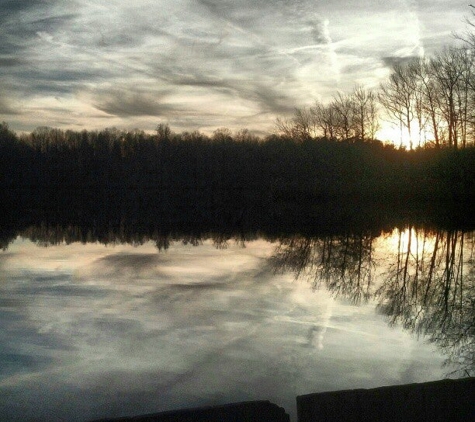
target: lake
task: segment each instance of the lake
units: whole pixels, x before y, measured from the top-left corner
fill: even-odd
[[[0,419],[11,421],[87,421],[95,418],[132,415],[182,408],[241,401],[267,399],[283,407],[296,421],[295,396],[306,393],[355,388],[366,388],[474,375],[474,316],[475,303],[474,249],[475,231],[406,224],[311,235],[297,230],[286,233],[219,231],[203,234],[192,230],[162,233],[155,226],[135,231],[119,222],[112,228],[34,222],[25,223],[3,235],[0,256]]]

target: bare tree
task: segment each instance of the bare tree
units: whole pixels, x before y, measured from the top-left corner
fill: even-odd
[[[296,109],[292,118],[288,119],[277,118],[276,123],[278,131],[284,135],[296,139],[304,140],[321,136],[325,138],[339,140],[358,138],[363,140],[374,139],[379,126],[376,96],[373,92],[357,86],[351,94],[337,93],[329,104],[324,104],[317,100],[312,108]]]
[[[294,127],[292,119],[287,119],[280,117],[278,117],[275,121],[275,125],[277,132],[284,136],[291,138],[295,137],[294,136],[294,132],[293,127]]]
[[[449,49],[443,52],[431,60],[430,65],[430,70],[436,84],[437,90],[437,97],[438,106],[444,119],[447,133],[447,142],[450,147],[458,148],[458,138],[459,120],[460,118],[457,101],[457,86],[462,75],[459,68],[456,50]]]
[[[345,95],[339,92],[334,98],[330,106],[335,108],[336,114],[336,134],[339,139],[348,139],[352,137],[356,136],[355,126],[355,110],[353,100],[351,95]]]
[[[446,141],[450,147],[458,148],[466,146],[469,127],[471,123],[474,112],[474,62],[472,53],[466,49],[460,48],[448,48],[436,56],[430,61],[430,69],[436,88],[438,107],[443,118],[446,134]]]
[[[354,110],[354,124],[355,136],[363,140],[370,139],[374,139],[379,126],[377,111],[376,98],[375,94],[372,91],[366,90],[361,86],[357,86],[354,90],[351,95],[352,102]]]
[[[321,135],[325,138],[332,139],[336,139],[337,112],[333,104],[325,105],[318,101],[316,101],[314,107],[311,109],[314,116],[315,124],[316,128],[319,130]]]
[[[379,96],[379,100],[390,116],[396,119],[401,126],[406,128],[409,139],[410,149],[413,149],[412,128],[412,123],[414,118],[415,104],[415,97],[412,80],[412,76],[407,65],[397,64],[393,67],[389,80],[385,83],[381,84],[381,91]]]
[[[409,64],[409,70],[412,76],[415,92],[415,99],[416,113],[419,124],[420,134],[428,129],[432,134],[434,138],[435,147],[440,147],[440,138],[439,133],[441,130],[441,118],[439,109],[437,105],[437,90],[435,82],[430,73],[430,61],[423,58],[418,58]]]
[[[305,140],[316,136],[318,131],[314,112],[308,108],[296,108],[293,117],[289,119],[277,118],[275,123],[278,131],[285,136],[298,140]]]

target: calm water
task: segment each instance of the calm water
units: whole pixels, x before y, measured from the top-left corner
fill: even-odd
[[[267,399],[284,407],[295,419],[295,396],[311,392],[418,382],[473,374],[475,285],[473,263],[474,233],[417,230],[405,228],[380,235],[351,235],[314,238],[294,236],[271,240],[236,241],[232,239],[176,240],[164,245],[149,240],[137,245],[45,241],[33,235],[18,236],[0,255],[0,420],[8,421],[80,421],[109,416],[120,416],[247,400]]]

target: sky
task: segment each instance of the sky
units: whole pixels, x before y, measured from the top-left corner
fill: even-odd
[[[453,32],[466,32],[464,18],[472,16],[468,1],[448,0],[330,0],[134,0],[0,0],[0,120],[8,123],[13,130],[28,132],[41,125],[76,130],[112,127],[153,131],[159,123],[168,123],[174,131],[200,131],[210,133],[221,126],[235,130],[247,128],[261,135],[274,131],[276,117],[289,117],[296,107],[310,106],[315,100],[328,101],[339,91],[348,92],[357,85],[374,88],[387,78],[391,64],[403,58],[433,53],[454,42]]]

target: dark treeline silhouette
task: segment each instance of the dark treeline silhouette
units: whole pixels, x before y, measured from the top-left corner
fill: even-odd
[[[384,262],[378,262],[375,243],[378,235],[371,231],[351,232],[345,234],[316,237],[296,235],[282,239],[270,261],[277,272],[292,271],[296,277],[310,280],[316,289],[323,284],[337,297],[342,297],[356,303],[372,300],[377,301],[378,310],[387,317],[389,325],[397,324],[434,343],[447,357],[446,364],[451,366],[454,374],[461,376],[474,376],[475,369],[475,232],[455,229],[447,230],[410,226],[399,227],[394,235],[397,241],[395,247],[384,252]],[[385,266],[386,270],[376,275],[377,264]]]
[[[330,235],[345,235],[349,232],[370,232],[376,235],[407,224],[415,224],[422,227],[441,227],[448,230],[455,229],[473,230],[475,226],[473,215],[473,203],[450,201],[442,205],[437,201],[389,201],[387,196],[374,200],[365,201],[360,198],[342,197],[335,200],[323,200],[315,197],[297,187],[293,190],[269,189],[242,186],[231,188],[219,184],[213,187],[209,184],[199,188],[176,185],[173,178],[167,187],[153,186],[145,189],[140,186],[119,185],[109,188],[94,184],[80,188],[61,184],[57,179],[58,185],[48,186],[33,185],[2,189],[0,205],[0,246],[5,249],[17,236],[26,236],[42,244],[48,244],[77,242],[124,243],[139,244],[150,240],[156,242],[160,250],[177,238],[192,243],[199,243],[205,239],[213,239],[217,245],[225,246],[227,241],[234,239],[245,241],[263,237],[272,241],[297,234],[307,237],[318,237]],[[262,182],[259,174],[252,174],[256,184]],[[292,143],[290,148],[298,149],[299,145]],[[255,144],[257,150],[261,144]]]
[[[474,201],[475,195],[475,148],[469,147],[459,150],[439,148],[427,148],[408,151],[376,141],[352,139],[341,141],[318,138],[303,139],[274,135],[261,140],[245,130],[233,135],[227,130],[219,130],[210,138],[198,132],[175,134],[166,125],[159,125],[156,134],[147,134],[142,131],[122,131],[115,129],[76,132],[42,127],[28,134],[18,136],[3,123],[0,127],[0,185],[6,201],[33,201],[34,197],[51,196],[62,190],[79,192],[97,197],[106,192],[120,197],[132,191],[149,202],[163,201],[164,192],[174,194],[178,191],[206,197],[209,204],[222,200],[216,193],[222,191],[241,191],[240,195],[255,195],[294,201],[309,198],[322,201],[351,199],[389,201]]]

